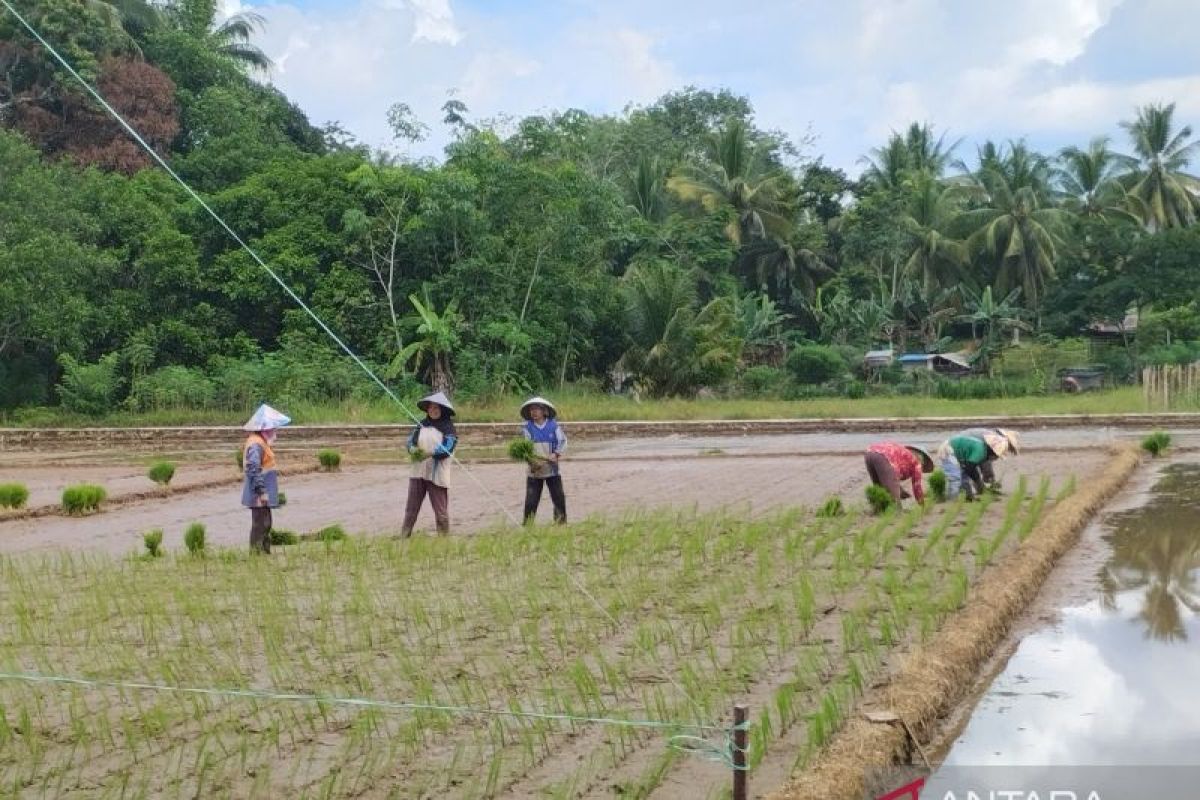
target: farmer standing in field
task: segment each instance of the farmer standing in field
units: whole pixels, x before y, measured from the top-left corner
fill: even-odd
[[[902,499],[908,496],[901,486],[901,481],[912,480],[912,496],[918,504],[924,503],[923,473],[933,472],[934,467],[933,460],[927,452],[920,447],[892,442],[881,442],[871,446],[865,454],[866,468],[873,483],[884,487],[892,496],[898,508],[902,503]]]
[[[401,536],[405,539],[411,535],[425,497],[429,497],[434,513],[438,534],[449,534],[448,489],[449,459],[457,444],[456,429],[451,419],[456,412],[444,392],[437,392],[418,401],[417,406],[426,414],[409,436],[407,448],[413,460]]]
[[[290,418],[266,404],[262,404],[242,429],[250,433],[243,446],[243,462],[244,478],[241,504],[251,510],[250,548],[252,552],[270,553],[270,533],[272,526],[272,509],[278,507],[278,483],[275,458],[272,447],[278,429],[289,424]]]
[[[526,480],[526,492],[524,508],[524,522],[530,525],[535,519],[544,488],[548,488],[553,505],[554,521],[559,524],[565,524],[567,520],[565,495],[559,465],[560,460],[567,447],[567,438],[557,419],[557,411],[553,404],[539,396],[526,401],[519,410],[524,421],[523,435],[534,444],[535,458],[529,462],[529,474]]]

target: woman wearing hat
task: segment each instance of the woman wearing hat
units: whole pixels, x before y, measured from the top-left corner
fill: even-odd
[[[290,423],[290,418],[264,403],[243,427],[249,434],[243,446],[243,465],[244,477],[241,504],[251,510],[250,548],[254,552],[270,553],[270,533],[272,526],[272,509],[279,507],[276,462],[272,447],[278,429]]]
[[[924,503],[923,473],[933,472],[934,467],[933,460],[926,451],[919,447],[891,442],[880,442],[870,447],[865,454],[865,461],[868,473],[873,483],[888,489],[898,507],[906,494],[900,485],[902,480],[912,480],[912,496],[918,504]]]
[[[971,428],[963,431],[958,435],[972,437],[982,441],[989,435],[1003,437],[1007,443],[1007,450],[1014,455],[1019,454],[1018,438],[1015,431],[996,428]],[[993,452],[990,457],[978,466],[984,485],[996,490],[998,486],[993,465],[998,458]]]
[[[418,401],[417,405],[426,415],[413,430],[408,439],[407,447],[409,454],[420,454],[421,458],[413,463],[401,536],[410,537],[426,495],[428,495],[435,517],[438,534],[449,534],[448,491],[449,459],[457,444],[456,430],[452,421],[455,411],[444,392],[437,392]]]
[[[961,471],[960,479],[967,501],[973,501],[984,489],[984,481],[980,470],[983,464],[1005,456],[1009,448],[1009,439],[993,430],[986,430],[980,438],[974,436],[958,435],[950,438],[938,449],[938,456],[947,475],[947,496],[951,498],[957,496],[956,476]]]
[[[544,488],[548,488],[553,505],[555,523],[566,524],[566,502],[559,466],[560,459],[567,446],[566,435],[557,421],[557,411],[553,404],[539,396],[526,401],[519,410],[524,421],[523,435],[534,444],[536,458],[529,463],[529,474],[526,481],[526,493],[524,509],[524,520],[526,524],[534,522]]]

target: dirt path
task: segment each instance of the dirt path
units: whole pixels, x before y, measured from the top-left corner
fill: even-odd
[[[570,516],[575,520],[595,514],[611,515],[645,508],[738,506],[754,514],[782,506],[815,505],[834,493],[850,503],[860,503],[866,478],[859,453],[841,455],[800,456],[792,455],[674,457],[656,460],[640,452],[635,459],[613,458],[567,462],[564,470]],[[183,529],[195,520],[205,524],[213,545],[241,545],[247,540],[248,516],[238,504],[239,488],[231,486],[154,499],[84,518],[48,517],[0,522],[0,552],[16,553],[55,548],[97,550],[120,554],[140,548],[142,532],[162,527],[167,548],[182,548]],[[408,472],[401,464],[349,467],[341,473],[299,476],[283,481],[289,504],[275,514],[276,527],[303,533],[339,522],[351,533],[394,534],[400,526]],[[451,512],[455,534],[467,534],[521,515],[524,487],[524,472],[513,464],[478,464],[457,473],[451,495]],[[1085,474],[1103,461],[1103,452],[1093,449],[1061,452],[1034,452],[1000,464],[997,475],[1012,483],[1018,474]],[[128,482],[145,488],[140,466],[70,468],[72,480],[85,474],[108,487],[110,492]],[[62,471],[0,471],[0,481],[17,478],[28,482],[40,502],[56,500]],[[185,482],[211,471],[227,471],[227,466],[180,467]],[[419,531],[432,529],[432,514],[426,506],[418,523]],[[540,519],[550,519],[549,497],[543,499]]]

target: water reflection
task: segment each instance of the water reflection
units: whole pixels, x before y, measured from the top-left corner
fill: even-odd
[[[1200,694],[1194,687],[1200,670],[1200,551],[1200,464],[1168,467],[1147,504],[1104,520],[1111,551],[1101,573],[1098,595],[1087,603],[1062,609],[1057,624],[1026,636],[972,713],[968,723],[947,754],[933,784],[950,776],[944,770],[996,770],[1005,778],[1018,774],[1015,765],[1191,765],[1200,769]],[[1175,795],[1141,794],[1155,800]],[[1200,770],[1190,776],[1200,785]]]
[[[1200,508],[1200,464],[1170,466],[1155,488],[1153,499],[1143,507],[1110,517],[1111,533],[1107,538],[1112,547],[1112,555],[1100,574],[1102,606],[1108,611],[1117,611],[1119,593],[1143,590],[1138,620],[1144,624],[1146,637],[1165,642],[1180,642],[1188,640],[1182,609],[1200,613],[1200,588],[1197,584],[1197,572],[1200,568],[1200,528],[1197,524],[1197,512]]]

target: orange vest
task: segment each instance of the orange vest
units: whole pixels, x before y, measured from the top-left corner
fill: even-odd
[[[248,457],[248,452],[251,447],[255,445],[262,447],[263,451],[261,467],[263,472],[274,471],[276,468],[276,463],[272,448],[268,442],[258,433],[252,433],[247,439],[243,448],[243,465]]]

